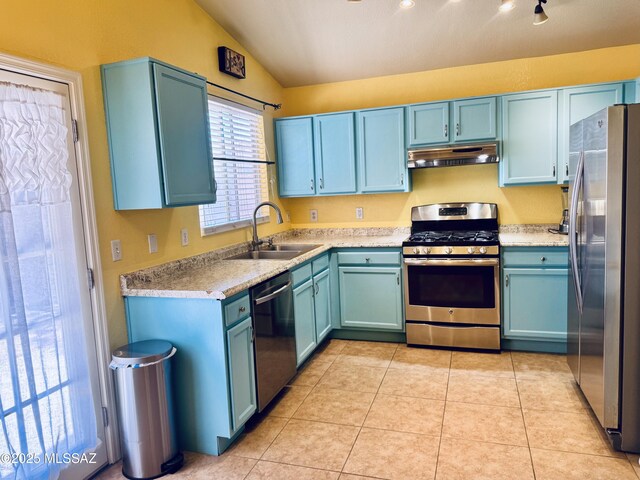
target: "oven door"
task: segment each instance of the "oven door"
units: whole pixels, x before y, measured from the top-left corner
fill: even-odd
[[[432,322],[489,325],[500,325],[499,258],[442,259],[404,258],[404,268],[406,321],[425,321]]]

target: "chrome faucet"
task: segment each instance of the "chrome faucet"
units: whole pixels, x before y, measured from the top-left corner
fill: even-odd
[[[266,201],[268,202],[263,202],[256,206],[253,214],[252,221],[252,239],[251,246],[253,251],[257,250],[259,246],[264,242],[258,238],[257,229],[257,223],[256,219],[257,213],[260,208],[264,206],[271,206],[276,211],[277,217],[277,223],[282,225],[283,221],[281,211],[278,206],[274,203]]]

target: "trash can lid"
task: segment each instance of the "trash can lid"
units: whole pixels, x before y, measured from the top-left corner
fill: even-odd
[[[162,340],[148,340],[131,343],[120,347],[113,352],[112,359],[115,364],[123,366],[151,363],[162,359],[170,354],[173,348],[170,342]]]

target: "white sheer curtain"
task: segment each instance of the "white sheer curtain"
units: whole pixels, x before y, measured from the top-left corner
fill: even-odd
[[[47,462],[43,455],[83,452],[97,444],[95,418],[86,355],[70,200],[71,177],[67,164],[69,158],[63,97],[53,92],[0,82],[0,453],[39,454],[40,463],[0,463],[0,479],[56,479],[63,464]]]

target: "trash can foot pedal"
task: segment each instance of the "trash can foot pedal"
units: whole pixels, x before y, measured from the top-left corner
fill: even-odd
[[[180,470],[184,463],[184,457],[183,453],[179,453],[168,461],[161,465],[161,469],[164,473],[169,474],[173,474]]]

